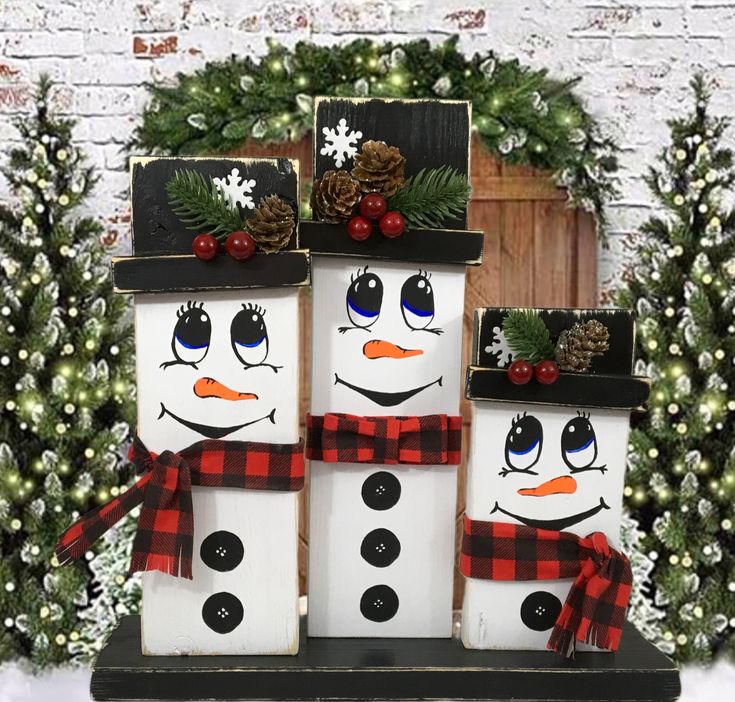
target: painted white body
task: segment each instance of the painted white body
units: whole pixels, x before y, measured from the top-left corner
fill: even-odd
[[[522,522],[501,510],[526,519],[558,519],[580,514],[599,506],[601,498],[608,507],[563,529],[583,536],[595,531],[604,532],[613,547],[618,547],[629,424],[629,411],[580,408],[588,416],[596,438],[597,454],[593,466],[606,466],[607,471],[591,470],[572,474],[562,456],[561,435],[568,423],[579,415],[574,408],[534,405],[526,405],[484,401],[472,403],[474,412],[468,470],[466,515],[473,520]],[[521,606],[528,596],[543,591],[555,596],[563,605],[573,580],[545,581],[494,581],[466,578],[461,633],[464,647],[483,649],[546,649],[552,623],[541,631],[530,628],[521,617]],[[530,468],[538,475],[509,473],[503,477],[499,474],[507,466],[505,446],[513,420],[524,412],[538,419],[543,428],[542,448],[537,463]],[[577,487],[573,494],[521,495],[517,490],[535,487],[558,476],[572,476]],[[551,611],[544,610],[535,612],[542,618],[533,623],[552,620]],[[579,649],[600,650],[580,644]]]
[[[390,465],[310,462],[309,635],[324,637],[451,637],[456,497],[456,466],[394,466]],[[418,264],[322,257],[313,259],[313,353],[311,414],[320,415],[331,412],[373,416],[459,414],[464,273],[462,266],[438,265],[428,266],[436,311],[429,327],[443,329],[442,335],[409,328],[401,310],[401,289],[406,279],[418,273]],[[369,272],[380,277],[384,290],[381,312],[368,331],[353,328],[341,334],[337,328],[350,325],[345,299],[351,280],[367,262]],[[386,567],[373,566],[361,556],[361,544],[369,531],[386,528],[400,541],[400,555]],[[388,509],[372,509],[361,499],[364,481],[381,471],[395,476],[400,484],[400,499]],[[388,585],[398,597],[398,610],[386,621],[369,620],[360,610],[364,591],[376,585]],[[362,345],[377,338],[408,349],[423,350],[423,354],[407,358],[366,358]],[[427,388],[400,403],[384,406],[337,381],[336,377],[359,387],[386,392],[403,391],[430,384]]]
[[[254,422],[227,434],[223,439],[287,443],[299,441],[298,407],[298,290],[294,288],[136,295],[135,306],[138,397],[138,433],[150,451],[179,450],[207,437],[175,420],[168,411],[188,421],[218,427],[228,427]],[[194,526],[192,581],[153,571],[143,575],[142,628],[142,650],[145,655],[295,654],[298,649],[298,582],[297,555],[298,493],[235,489],[193,487]],[[195,367],[180,364],[161,369],[161,364],[173,360],[172,340],[178,310],[189,301],[201,303],[211,322],[211,340],[205,356]],[[276,372],[268,366],[245,367],[233,350],[230,324],[246,303],[261,306],[267,330],[268,355],[265,361],[281,367]],[[200,556],[201,542],[209,535],[222,529],[232,533],[241,540],[245,552],[239,565],[224,573],[207,566]],[[243,620],[229,633],[218,633],[204,622],[202,608],[208,597],[219,592],[231,593],[242,603]],[[193,391],[195,381],[203,377],[212,378],[237,391],[257,395],[257,399],[233,401],[217,397],[199,397]]]

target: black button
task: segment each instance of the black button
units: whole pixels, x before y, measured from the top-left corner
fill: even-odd
[[[202,608],[202,617],[206,625],[217,633],[224,634],[232,632],[243,620],[244,611],[242,604],[238,598],[232,594],[227,592],[221,592],[210,596],[205,602]]]
[[[554,625],[562,609],[562,603],[556,596],[551,593],[544,591],[536,591],[527,596],[522,603],[520,611],[522,622],[530,629],[536,631],[545,631],[551,629]]]
[[[362,497],[364,502],[369,508],[382,511],[392,508],[400,499],[401,487],[399,480],[392,474],[384,471],[380,471],[369,476],[364,482],[362,488]]]
[[[380,568],[386,567],[390,565],[397,559],[400,554],[401,548],[400,542],[394,533],[387,529],[379,528],[368,533],[364,538],[361,545],[361,557],[371,565]]]
[[[398,597],[394,590],[386,585],[383,584],[369,587],[363,594],[360,603],[360,611],[366,619],[376,622],[384,622],[390,620],[396,613],[398,609],[399,603]]]
[[[233,533],[225,530],[221,530],[212,533],[203,540],[200,550],[201,559],[208,567],[221,572],[231,571],[239,565],[243,559],[244,549],[241,539]]]

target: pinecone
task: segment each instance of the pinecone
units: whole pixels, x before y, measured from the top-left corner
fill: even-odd
[[[389,146],[384,142],[371,140],[363,143],[361,151],[354,158],[354,166],[351,173],[354,178],[358,180],[363,193],[377,192],[387,197],[392,196],[405,181],[405,159],[397,147]]]
[[[609,349],[609,332],[605,325],[595,319],[582,323],[576,323],[568,330],[561,331],[556,346],[556,360],[561,370],[571,372],[584,373],[589,370],[593,357],[601,355]]]
[[[330,222],[338,222],[348,219],[361,198],[359,183],[345,170],[327,170],[321,178],[314,181],[310,202],[315,219]]]
[[[261,199],[253,214],[247,221],[247,228],[254,240],[261,250],[267,253],[277,252],[287,245],[295,229],[294,209],[277,195],[270,195]]]

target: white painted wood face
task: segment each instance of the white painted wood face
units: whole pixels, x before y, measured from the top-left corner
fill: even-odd
[[[618,548],[629,425],[628,411],[560,407],[475,401],[468,472],[466,513],[470,519],[530,524],[537,527],[569,531],[583,536],[597,530],[605,533],[612,547]],[[509,582],[466,578],[462,620],[462,641],[467,648],[545,649],[554,623],[570,589],[573,580]],[[580,649],[600,650],[580,645]]]
[[[139,435],[150,451],[179,450],[205,438],[286,443],[298,442],[298,290],[290,288],[273,289],[136,295],[135,308]],[[298,585],[297,552],[298,493],[193,487],[194,526],[193,581],[152,571],[143,574],[142,648],[145,655],[294,654],[298,649]]]
[[[451,637],[456,492],[456,466],[393,466],[310,462],[309,636],[340,637]],[[333,412],[372,416],[459,414],[463,301],[465,268],[447,265],[421,266],[417,264],[320,257],[313,260],[313,345],[311,414],[318,415]]]

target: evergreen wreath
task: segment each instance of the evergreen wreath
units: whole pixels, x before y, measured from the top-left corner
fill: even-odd
[[[320,46],[302,41],[292,49],[270,41],[267,53],[259,62],[244,56],[211,63],[191,74],[178,74],[175,84],[148,84],[151,99],[129,147],[177,155],[207,154],[238,151],[247,139],[265,142],[298,141],[313,128],[313,95],[465,99],[473,102],[473,130],[487,148],[505,162],[528,165],[553,172],[556,182],[568,190],[571,205],[583,207],[596,215],[600,233],[605,234],[604,204],[616,194],[614,175],[617,169],[616,143],[604,135],[572,91],[578,80],[552,80],[544,70],[533,70],[514,60],[501,60],[492,52],[465,57],[457,48],[456,36],[434,47],[426,39],[403,43],[377,43],[363,38],[340,46]]]

